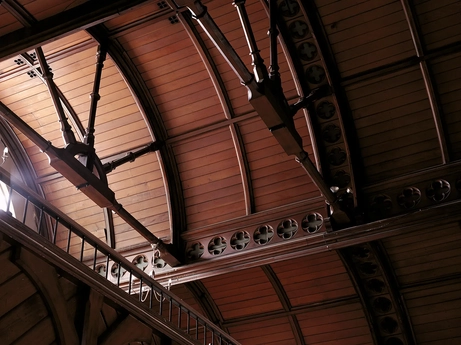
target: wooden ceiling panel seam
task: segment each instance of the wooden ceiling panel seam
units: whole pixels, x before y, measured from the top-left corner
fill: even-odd
[[[193,43],[207,69],[219,99],[226,118],[229,119],[235,117],[232,110],[232,105],[225,88],[223,81],[211,56],[194,24],[191,19],[189,12],[179,14],[182,23]],[[229,126],[237,159],[239,166],[243,189],[246,213],[247,215],[254,212],[254,198],[248,161],[246,157],[244,144],[238,126],[234,124],[230,124]]]
[[[446,125],[443,120],[443,109],[440,103],[440,98],[436,91],[436,87],[433,80],[428,64],[426,60],[421,60],[420,65],[420,69],[422,74],[431,108],[441,154],[442,163],[445,164],[450,162],[450,148],[445,134],[446,132]],[[417,56],[420,58],[424,56],[425,52],[423,41],[420,31],[420,27],[415,13],[416,11],[414,7],[408,0],[401,0],[402,5],[413,41]]]
[[[290,300],[281,282],[278,278],[276,273],[273,270],[270,265],[260,266],[266,275],[275,291],[276,294],[279,299],[281,304],[286,312],[290,312],[292,307]],[[301,328],[295,315],[288,315],[288,317],[292,333],[297,345],[306,345]]]

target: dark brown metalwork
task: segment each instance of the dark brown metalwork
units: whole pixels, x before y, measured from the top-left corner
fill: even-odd
[[[53,79],[53,74],[50,69],[47,63],[41,47],[35,49],[42,73],[43,78],[47,86],[57,114],[59,121],[61,124],[61,131],[65,146],[76,143],[75,137],[71,127],[68,122],[57,91]]]
[[[69,113],[70,117],[69,119],[76,132],[77,135],[82,142],[84,137],[85,132],[84,128],[78,116],[68,100],[58,86],[55,84],[56,91],[61,102],[66,111]],[[42,82],[46,84],[46,82],[42,74],[41,69],[36,66],[36,63],[32,57],[27,53],[22,53],[21,56],[25,60],[26,64],[34,70],[37,75],[42,81]]]
[[[90,106],[88,122],[88,126],[85,134],[84,141],[85,144],[88,145],[88,155],[83,159],[85,164],[87,168],[91,171],[93,170],[94,158],[94,147],[95,139],[94,134],[95,130],[94,126],[95,126],[96,113],[97,109],[97,104],[100,98],[99,89],[102,76],[102,70],[104,66],[104,62],[106,58],[106,50],[104,46],[100,45],[99,44],[98,49],[96,56],[97,56],[96,69],[94,78],[93,89],[90,95]]]
[[[140,149],[133,152],[128,152],[125,156],[125,157],[103,164],[103,168],[106,173],[110,173],[118,167],[124,164],[129,162],[133,162],[139,157],[150,152],[154,152],[159,150],[160,146],[158,142],[154,142],[152,143],[147,145],[143,148]]]
[[[4,104],[0,102],[0,114],[23,133],[49,157],[51,166],[59,172],[100,207],[106,207],[115,212],[128,224],[137,231],[152,244],[156,245],[162,258],[172,266],[178,265],[179,261],[170,251],[172,250],[171,246],[166,245],[153,234],[143,225],[128,212],[116,201],[114,192],[109,188],[101,165],[99,169],[101,180],[74,158],[76,153],[72,149],[78,149],[78,146],[73,147],[69,146],[72,150],[56,148],[42,137],[26,123],[9,109]]]
[[[167,195],[167,199],[170,205],[171,241],[171,246],[175,247],[178,253],[182,252],[183,243],[181,237],[181,233],[186,229],[187,225],[184,209],[184,202],[182,186],[177,165],[175,163],[175,157],[171,145],[164,144],[168,136],[162,119],[151,94],[135,65],[127,56],[124,50],[116,39],[109,38],[109,35],[104,26],[100,25],[91,28],[87,30],[98,42],[106,44],[107,51],[111,58],[116,64],[124,77],[136,100],[148,124],[154,140],[160,145],[158,156],[164,178]]]
[[[21,197],[42,209],[46,216],[52,218],[69,232],[68,239],[72,237],[81,239],[82,247],[98,249],[89,251],[95,256],[99,252],[98,261],[116,265],[118,274],[113,280],[108,274],[109,269],[106,265],[106,280],[101,275],[82,263],[83,256],[79,253],[77,257],[64,253],[62,249],[47,240],[42,236],[4,211],[0,211],[0,232],[13,239],[21,245],[33,251],[38,255],[46,258],[49,263],[58,267],[65,272],[70,272],[78,279],[92,288],[95,288],[107,298],[115,300],[134,316],[143,320],[150,326],[178,341],[185,344],[197,345],[198,343],[192,340],[190,333],[178,327],[173,323],[167,323],[162,316],[157,314],[157,308],[161,308],[164,296],[170,310],[170,316],[176,310],[187,311],[192,318],[205,329],[212,331],[217,338],[225,344],[232,345],[238,345],[239,343],[172,293],[163,287],[148,275],[142,271],[116,251],[100,240],[32,191],[12,180],[6,171],[0,171],[1,180],[15,190]],[[143,285],[151,294],[156,293],[161,296],[158,301],[148,308],[138,300],[138,295],[134,298],[118,287],[121,277],[121,268],[126,272],[132,272],[133,278],[127,282],[131,286],[130,291],[141,293]],[[89,261],[94,261],[93,256]]]
[[[199,1],[184,0],[169,4],[181,11],[188,9],[192,12],[193,18],[197,20],[239,78],[242,84],[246,86],[250,103],[259,115],[271,132],[288,155],[294,155],[306,171],[332,208],[332,216],[338,224],[350,223],[351,219],[346,212],[342,210],[337,198],[316,168],[312,163],[303,148],[302,140],[294,125],[293,116],[279,83],[273,83],[267,77],[267,71],[262,62],[257,59],[258,55],[256,45],[250,31],[250,26],[243,8],[243,3],[239,2],[240,13],[250,49],[256,60],[255,73],[259,74],[256,78],[249,72],[226,38],[208,13],[206,7]]]
[[[234,5],[237,9],[237,10],[247,42],[250,52],[250,56],[252,57],[253,73],[256,79],[256,82],[260,83],[264,81],[263,80],[268,78],[268,74],[259,50],[253,33],[249,19],[245,6],[245,0],[234,0]]]

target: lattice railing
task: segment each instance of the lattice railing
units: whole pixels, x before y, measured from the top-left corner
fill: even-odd
[[[81,263],[85,263],[85,274],[91,275],[102,276],[112,283],[113,287],[125,292],[126,299],[132,302],[134,298],[164,323],[163,331],[171,329],[171,334],[183,333],[190,339],[190,344],[218,345],[239,345],[239,343],[206,318],[202,316],[178,297],[158,283],[151,277],[110,247],[30,189],[13,180],[7,172],[0,168],[0,180],[6,185],[8,190],[5,201],[6,209],[3,217],[12,217],[19,221],[33,231],[39,234],[42,240],[53,244],[57,252],[69,262],[76,259]],[[106,269],[102,272],[98,271],[101,261],[112,270]],[[120,283],[123,273],[129,275],[128,282],[124,278],[123,290]],[[99,278],[93,277],[92,282],[98,282]]]

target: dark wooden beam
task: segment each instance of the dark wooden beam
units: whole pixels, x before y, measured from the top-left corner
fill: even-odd
[[[335,121],[341,132],[341,137],[344,141],[344,150],[347,155],[347,172],[350,177],[350,182],[347,187],[351,189],[353,194],[353,203],[355,207],[362,207],[361,183],[364,179],[363,161],[352,114],[348,102],[347,97],[340,83],[341,77],[326,33],[319,13],[316,4],[312,1],[299,1],[305,19],[309,24],[325,69],[329,77],[329,82],[333,91],[333,95],[338,105]],[[322,125],[318,123],[317,117],[313,116],[317,112],[312,106],[309,110],[314,126],[315,136],[319,149],[323,151],[321,155],[321,159],[322,171],[327,181],[332,181],[334,175],[329,173],[333,168],[326,158],[328,153],[325,149],[325,144],[322,140]],[[291,57],[300,55],[295,51],[296,47],[292,44],[291,49]],[[284,30],[283,33],[288,41],[288,30]],[[304,68],[297,74],[304,76]]]
[[[48,307],[52,315],[61,344],[66,345],[79,345],[79,339],[71,315],[68,313],[67,304],[58,281],[56,270],[26,249],[18,246],[17,249],[14,263],[26,273],[42,296]]]
[[[400,234],[414,232],[432,226],[439,227],[450,223],[459,221],[459,211],[461,200],[456,200],[443,204],[438,204],[413,212],[341,230],[316,233],[308,236],[301,236],[277,245],[266,245],[253,250],[249,249],[238,253],[238,255],[229,255],[221,257],[217,260],[208,260],[198,261],[191,265],[178,267],[173,270],[163,272],[156,274],[156,280],[164,284],[171,278],[174,284],[183,283],[249,268],[255,267],[275,262],[342,248],[370,241],[381,239]],[[246,228],[241,226],[237,228],[230,228],[234,230]],[[248,220],[249,224],[255,224]],[[267,224],[263,220],[261,224]],[[197,241],[196,238],[190,241]],[[255,227],[251,225],[250,229]]]
[[[92,289],[91,288],[88,297],[85,308],[85,314],[83,324],[82,334],[81,339],[81,345],[98,345],[98,328],[101,321],[101,309],[103,304],[104,298],[101,294]]]
[[[2,0],[1,5],[9,12],[25,27],[29,27],[36,23],[36,19],[20,4],[17,1],[13,0]]]
[[[55,91],[64,108],[70,115],[70,120],[75,130],[77,135],[81,141],[83,141],[85,132],[82,124],[77,114],[63,93],[58,86],[54,84]],[[38,76],[45,85],[47,85],[47,81],[45,79],[42,71],[36,64],[33,58],[27,53],[22,53],[21,56],[25,61],[28,66],[33,69]],[[51,59],[47,59],[48,62]]]
[[[0,53],[0,60],[5,60],[25,51],[36,48],[40,46],[75,32],[86,29],[90,27],[121,15],[121,14],[147,2],[147,0],[101,0],[99,1],[89,1],[60,13],[37,22],[30,27],[26,27],[4,35],[0,37],[2,44],[2,49]]]

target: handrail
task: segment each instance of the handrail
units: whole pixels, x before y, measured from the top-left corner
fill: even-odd
[[[58,209],[27,187],[16,181],[4,169],[0,168],[0,180],[9,187],[9,193],[6,213],[0,212],[16,219],[30,230],[36,231],[26,224],[27,213],[31,208],[27,205],[32,204],[39,210],[38,221],[36,232],[60,250],[63,256],[68,255],[82,263],[84,262],[84,252],[90,249],[92,253],[92,266],[86,265],[88,275],[102,275],[96,272],[97,266],[97,261],[104,260],[106,264],[106,269],[103,276],[110,282],[109,269],[109,263],[113,263],[111,271],[117,271],[112,273],[116,280],[113,284],[123,291],[131,298],[133,292],[138,291],[137,299],[148,307],[150,311],[162,318],[167,329],[171,329],[173,335],[179,332],[187,334],[191,340],[190,344],[198,344],[199,339],[205,345],[240,345],[237,341],[168,290],[139,268]],[[24,212],[20,217],[17,213],[14,218],[10,211],[13,194],[24,199]],[[71,255],[69,251],[72,238],[80,238],[80,249],[77,256]],[[56,245],[58,234],[62,235],[67,232],[67,244],[65,249]],[[123,270],[129,274],[127,290],[119,288]],[[45,217],[52,226],[51,231],[43,231],[42,225]],[[51,232],[51,238],[46,238],[45,233]],[[147,295],[143,294],[147,291]]]

